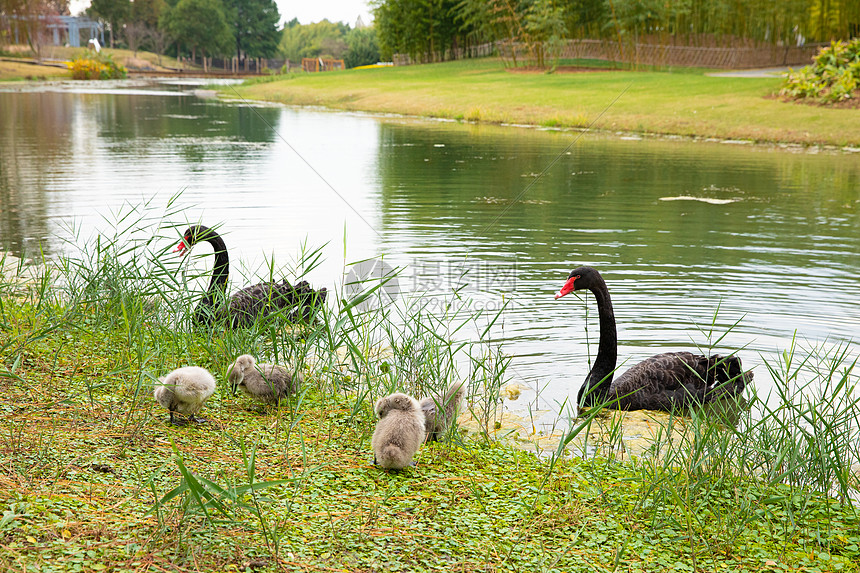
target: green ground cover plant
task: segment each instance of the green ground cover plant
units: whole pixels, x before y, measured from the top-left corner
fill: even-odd
[[[799,100],[808,100],[828,104],[843,102],[857,98],[860,87],[860,37],[847,42],[835,41],[827,48],[822,48],[811,66],[807,66],[786,75],[780,94]]]
[[[361,305],[380,294],[381,283],[368,283],[362,295],[349,300],[338,290],[314,323],[296,327],[267,319],[245,330],[194,327],[190,321],[197,295],[169,253],[188,223],[174,205],[163,216],[139,207],[116,214],[111,233],[83,242],[25,283],[5,276],[0,284],[0,564],[9,571],[393,571],[472,570],[495,571],[857,571],[860,560],[860,517],[851,501],[857,489],[858,416],[857,380],[851,348],[792,348],[770,366],[778,388],[774,401],[751,396],[752,406],[733,428],[705,415],[673,418],[641,457],[626,456],[617,417],[598,409],[561,416],[565,430],[555,451],[540,456],[513,448],[493,432],[498,394],[510,359],[487,335],[497,316],[456,309],[457,293],[449,293],[449,313],[432,313],[415,301],[385,306]],[[442,442],[421,447],[415,468],[390,473],[371,466],[372,401],[396,389],[422,396],[441,389],[457,376],[469,380],[468,409],[484,426],[471,436],[452,431]],[[266,408],[230,393],[224,371],[235,356],[247,351],[275,362],[301,364],[307,381],[298,396]],[[213,371],[219,387],[202,412],[209,423],[176,428],[151,397],[158,375],[190,363]],[[318,261],[322,251],[310,249],[290,268],[270,268],[271,275],[294,278]],[[604,426],[604,441],[575,450],[575,438],[595,426]]]
[[[860,146],[860,130],[851,110],[791,105],[777,97],[781,82],[780,77],[716,77],[700,69],[583,71],[576,73],[519,72],[506,69],[499,60],[489,58],[444,63],[311,74],[295,74],[223,89],[224,96],[273,101],[294,105],[319,105],[337,109],[390,113],[490,123],[521,124],[557,128],[591,128],[597,130],[784,143]],[[588,69],[594,62],[581,62]]]

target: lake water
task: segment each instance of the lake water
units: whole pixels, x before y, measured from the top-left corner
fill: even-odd
[[[852,343],[860,336],[860,154],[806,151],[712,142],[650,140],[511,127],[481,126],[217,101],[190,86],[75,83],[22,88],[0,87],[0,247],[18,254],[56,253],[69,247],[57,238],[72,221],[85,235],[105,226],[124,203],[162,208],[179,191],[185,219],[222,227],[232,258],[258,273],[267,255],[285,265],[296,259],[302,244],[323,248],[327,260],[307,276],[313,284],[332,286],[343,281],[345,263],[383,255],[392,265],[404,265],[401,288],[445,292],[464,282],[473,307],[497,308],[503,299],[511,301],[495,334],[514,358],[509,372],[515,380],[541,392],[543,406],[574,396],[597,346],[596,310],[592,297],[552,299],[572,268],[585,263],[601,270],[610,288],[619,325],[619,358],[629,363],[660,351],[708,345],[707,330],[713,322],[718,335],[731,330],[716,349],[739,350],[746,367],[754,367],[759,390],[766,393],[771,382],[763,362],[790,346],[794,333],[806,345]],[[535,395],[529,392],[512,407],[523,409]]]

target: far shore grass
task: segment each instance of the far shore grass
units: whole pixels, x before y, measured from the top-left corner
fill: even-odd
[[[271,77],[246,83],[241,88],[223,88],[223,95],[298,105],[311,105],[343,110],[389,113],[480,122],[599,130],[810,145],[860,146],[860,110],[847,108],[830,108],[783,101],[777,97],[781,78],[717,77],[705,74],[718,70],[678,69],[663,71],[616,70],[548,73],[511,71],[499,59],[481,59],[433,64]]]
[[[70,77],[70,71],[54,66],[35,64],[22,61],[18,62],[6,60],[0,60],[0,81],[31,80],[51,79],[66,78]]]
[[[22,55],[20,57],[0,56],[0,82],[71,79],[70,71],[56,65],[49,65],[36,62],[30,55],[29,49],[25,46],[6,46],[3,50]],[[134,52],[126,49],[102,48],[102,53],[110,56],[118,63],[132,69],[139,68],[147,68],[152,70],[161,71],[180,67],[178,62],[174,57],[162,56],[159,64],[159,56],[151,52],[143,51]],[[85,47],[50,46],[43,49],[41,53],[42,61],[54,64],[70,61],[89,52]]]

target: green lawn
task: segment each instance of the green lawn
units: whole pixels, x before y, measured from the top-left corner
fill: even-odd
[[[15,81],[41,79],[52,79],[71,78],[70,71],[59,67],[30,63],[30,52],[18,48],[17,53],[28,54],[27,58],[21,58],[21,62],[10,56],[0,60],[0,81]],[[113,58],[116,63],[131,67],[140,67],[146,62],[152,69],[163,70],[167,67],[180,67],[177,59],[167,56],[162,56],[160,66],[158,55],[150,52],[140,51],[136,54],[130,50],[103,48],[102,53]],[[92,53],[85,48],[79,48],[56,46],[47,46],[42,49],[42,58],[49,60],[69,61]]]
[[[69,78],[70,76],[69,71],[58,67],[33,64],[5,60],[0,62],[0,81],[17,81],[21,80]]]
[[[857,110],[825,108],[784,102],[772,97],[779,90],[780,78],[731,78],[706,76],[704,70],[636,71],[615,70],[574,73],[511,73],[496,59],[483,59],[424,65],[296,75],[251,82],[237,90],[242,97],[302,105],[320,105],[337,109],[369,111],[498,123],[510,123],[557,127],[587,127],[603,130],[760,141],[847,146],[860,146],[860,123]],[[224,95],[237,95],[228,87]]]

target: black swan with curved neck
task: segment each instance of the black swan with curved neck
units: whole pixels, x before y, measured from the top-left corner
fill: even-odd
[[[259,317],[273,314],[295,307],[287,316],[287,320],[291,322],[309,321],[316,308],[324,303],[327,292],[324,287],[315,292],[305,280],[293,285],[285,279],[280,282],[264,282],[241,289],[225,300],[227,282],[229,271],[229,259],[225,242],[216,231],[203,225],[195,225],[188,228],[183,234],[183,238],[174,251],[184,254],[197,243],[203,241],[210,243],[214,249],[215,263],[210,283],[205,295],[195,310],[194,321],[200,324],[210,324],[215,321],[229,318],[229,323],[233,328],[250,326]]]
[[[600,273],[592,267],[583,266],[573,270],[562,288],[554,297],[558,299],[573,291],[587,289],[594,294],[598,308],[600,335],[598,350],[593,366],[579,391],[578,400],[580,408],[610,401],[606,407],[622,410],[648,409],[670,411],[711,402],[726,397],[740,398],[746,384],[752,381],[753,371],[743,372],[740,358],[733,355],[725,357],[717,354],[710,356],[698,355],[688,352],[671,352],[655,355],[633,366],[613,381],[617,358],[617,337],[615,317],[608,289]]]

